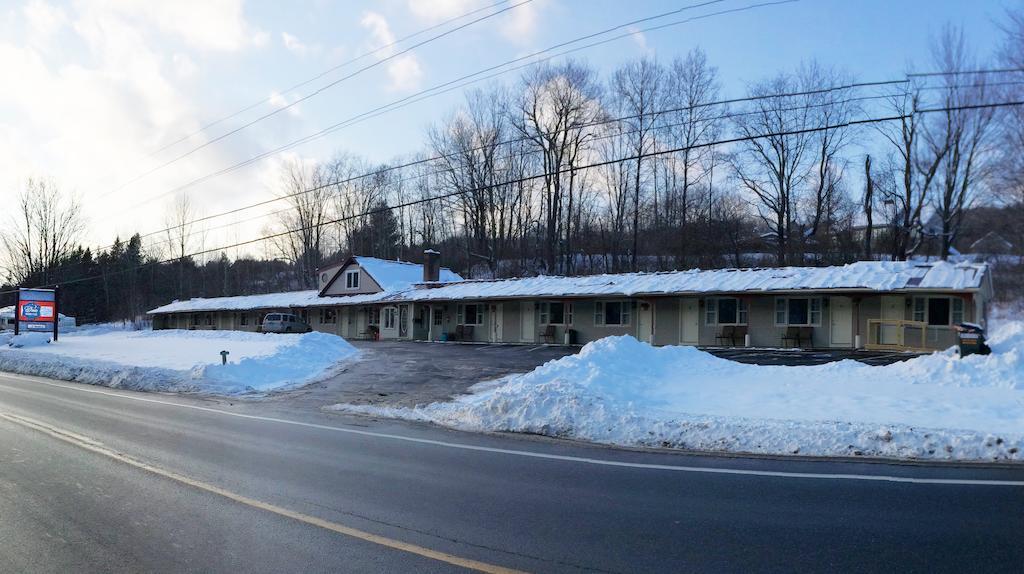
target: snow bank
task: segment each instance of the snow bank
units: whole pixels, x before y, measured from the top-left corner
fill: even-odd
[[[114,329],[93,329],[83,332],[62,334],[56,343],[22,348],[0,347],[0,370],[134,390],[236,394],[262,392],[303,385],[331,376],[347,361],[359,354],[356,349],[340,337],[316,332],[299,335],[260,334],[230,331],[129,331]],[[228,365],[221,365],[221,350],[229,351]]]
[[[411,409],[337,405],[329,409],[427,421],[464,430],[525,432],[623,445],[683,448],[716,451],[819,455],[858,455],[958,459],[1023,459],[1024,439],[1024,322],[1006,323],[992,338],[993,355],[958,358],[952,350],[878,368],[851,361],[800,367],[748,365],[722,359],[691,347],[653,347],[628,336],[611,337],[586,345],[579,354],[552,361],[531,372],[475,386],[472,393],[448,403],[436,403]]]

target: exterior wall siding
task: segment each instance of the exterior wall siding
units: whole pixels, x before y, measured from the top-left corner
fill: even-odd
[[[636,336],[640,305],[645,302],[653,305],[654,345],[678,345],[682,338],[683,297],[659,297],[647,299],[631,298],[572,299],[573,317],[571,325],[556,325],[554,343],[563,344],[566,328],[575,331],[575,344],[585,344],[607,336],[628,335]],[[541,322],[541,303],[562,302],[558,299],[517,300],[472,301],[484,307],[481,324],[474,326],[471,342],[490,342],[492,334],[492,305],[501,305],[501,343],[545,343],[541,335],[547,326]],[[897,297],[899,301],[899,316],[906,320],[913,319],[913,296],[964,297],[964,321],[984,322],[991,289],[987,288],[971,295],[941,293],[901,294],[890,295],[857,293],[838,295],[851,298],[852,331],[850,347],[858,334],[862,345],[868,344],[868,320],[882,318],[884,297]],[[180,329],[257,331],[262,318],[267,312],[289,312],[301,314],[299,309],[173,313],[154,317],[154,329]],[[409,303],[409,334],[411,339],[440,341],[446,332],[450,341],[456,330],[458,302]],[[775,325],[775,295],[742,296],[747,304],[747,325],[752,345],[759,347],[780,347],[787,327]],[[349,339],[369,338],[369,306],[336,306],[336,323],[322,323],[319,308],[307,309],[310,325],[316,331],[338,334]],[[597,301],[624,301],[628,306],[630,316],[628,325],[605,326],[594,321]],[[831,346],[831,294],[787,295],[792,297],[813,296],[822,298],[820,325],[813,326],[812,347],[827,348]],[[706,323],[708,297],[689,297],[697,300],[697,333],[699,346],[714,346],[722,326]],[[928,326],[925,339],[927,349],[944,349],[956,343],[956,334],[951,326]],[[432,309],[441,309],[443,319],[440,325],[433,324]],[[534,320],[527,320],[524,333],[524,312]],[[193,317],[199,315],[199,325],[193,325]],[[241,325],[243,313],[247,318],[247,325]]]

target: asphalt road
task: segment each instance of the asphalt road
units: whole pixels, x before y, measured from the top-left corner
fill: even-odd
[[[966,468],[712,457],[625,451],[528,438],[472,435],[423,426],[289,410],[281,403],[257,404],[127,392],[0,374],[0,571],[7,572],[378,572],[458,572],[470,566],[546,572],[754,572],[758,571],[1019,572],[1024,564],[1024,469]]]

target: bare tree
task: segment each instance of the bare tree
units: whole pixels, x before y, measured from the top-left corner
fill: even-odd
[[[85,226],[79,202],[73,197],[64,195],[52,180],[31,178],[15,201],[16,208],[8,217],[8,223],[0,233],[0,243],[3,247],[6,270],[9,280],[16,283],[23,283],[30,279],[35,283],[48,284],[54,280],[53,273],[61,263],[80,243]]]
[[[949,74],[942,76],[942,105],[946,111],[933,115],[934,120],[926,124],[925,135],[934,155],[943,154],[939,173],[941,180],[940,193],[935,202],[940,225],[940,257],[947,258],[961,228],[964,210],[971,202],[987,175],[988,146],[994,134],[995,109],[972,107],[987,102],[987,78],[985,74],[969,74],[969,80],[964,80],[956,73],[978,69],[978,64],[969,52],[961,29],[947,26],[933,46],[933,57],[940,70]]]
[[[330,197],[332,192],[330,171],[318,164],[305,163],[297,159],[293,159],[283,164],[282,181],[279,193],[288,203],[290,208],[276,215],[277,231],[287,233],[272,240],[277,255],[291,261],[296,267],[299,283],[306,288],[316,286],[315,272],[324,254],[326,231],[324,224],[329,218]]]
[[[166,252],[175,260],[173,265],[177,267],[178,283],[177,290],[179,299],[187,296],[186,283],[186,259],[192,253],[202,250],[205,239],[205,231],[198,227],[196,220],[200,218],[199,212],[187,193],[183,192],[174,197],[165,213],[164,219],[166,239]]]
[[[635,271],[639,270],[638,266],[641,202],[645,156],[654,151],[656,139],[655,134],[656,125],[664,98],[664,68],[651,59],[642,58],[626,64],[615,71],[612,78],[612,109],[620,116],[627,129],[623,132],[629,143],[630,156],[636,157],[632,177],[632,230],[631,268]]]

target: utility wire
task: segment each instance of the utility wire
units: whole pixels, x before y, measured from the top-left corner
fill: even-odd
[[[442,27],[470,16],[496,7],[510,0],[501,0],[492,4],[467,12],[400,38],[372,50],[364,52],[357,56],[334,66],[312,77],[291,86],[278,93],[287,94],[325,77],[336,71],[372,55],[379,53],[425,33]],[[267,97],[229,114],[212,121],[202,126],[197,130],[168,143],[147,155],[147,158],[152,157],[215,126],[232,119],[253,109],[272,102],[272,97]]]
[[[341,217],[215,248],[201,250],[184,255],[150,262],[103,275],[85,277],[34,287],[45,288],[72,284],[104,278],[157,265],[176,262],[192,257],[225,251],[270,240],[292,234],[396,209],[404,208],[485,190],[496,185],[513,185],[548,177],[620,163],[701,148],[738,143],[771,137],[784,137],[826,131],[859,125],[873,124],[906,119],[916,114],[939,113],[983,109],[991,109],[1024,105],[1024,100],[919,109],[910,114],[903,114],[880,117],[855,119],[840,123],[816,127],[749,135],[656,151],[566,168],[523,177],[488,186],[456,191],[368,210],[361,213]],[[14,293],[18,290],[5,290],[1,294]]]
[[[533,1],[534,0],[520,0],[518,3],[508,6],[490,14],[485,15],[416,43],[408,47],[380,59],[375,62],[362,67],[315,90],[310,93],[260,116],[226,132],[148,170],[124,183],[118,187],[100,195],[99,198],[103,198],[124,188],[170,165],[190,156],[196,152],[244,130],[253,125],[280,113],[314,97],[335,86],[364,72],[412,51],[417,48],[498,15]]]
[[[541,54],[644,22],[662,18],[685,11],[719,3],[726,0],[708,0],[703,2],[656,15],[632,21],[557,44],[541,50],[480,70],[423,90],[341,121],[321,130],[217,171],[205,175],[140,202],[135,207],[145,204],[201,183],[322,137],[340,129],[429,98],[457,89],[466,85],[534,65],[567,54],[631,36],[637,31],[633,31],[559,53],[552,56],[501,71],[467,83],[459,84],[465,80],[526,60],[530,60]],[[667,26],[678,25],[696,20],[729,13],[739,12],[772,5],[792,3],[800,0],[777,0],[716,12],[638,31],[642,32]]]
[[[306,189],[194,219],[184,223],[141,234],[142,239],[207,221],[292,198],[389,172],[445,159],[465,153],[527,141],[532,138],[523,136],[487,145],[478,146],[455,152],[428,157],[401,164],[384,167],[340,180],[336,180]],[[874,87],[890,85],[907,84],[907,79],[852,83],[819,89],[729,99],[700,103],[695,105],[657,110],[644,114],[655,117],[707,107],[767,99],[782,99],[864,87]],[[548,137],[565,132],[638,118],[638,114],[633,114],[583,123],[572,127],[539,134]],[[893,94],[882,94],[781,109],[777,111],[792,111],[862,101],[888,98]],[[290,211],[294,206],[202,230],[192,233],[203,233],[233,226]],[[1005,85],[1023,85],[1024,81],[981,83],[947,86],[926,86],[917,89],[930,90]],[[707,122],[759,113],[751,111],[695,119],[694,122]],[[435,171],[405,177],[394,183],[403,183],[411,180],[443,174],[451,170],[443,168]],[[594,138],[599,139],[615,136],[630,135],[638,130],[632,130]],[[688,123],[678,123],[651,127],[656,130],[667,129]],[[100,251],[110,248],[113,244],[96,249]],[[169,240],[163,240],[154,244],[159,245]],[[503,159],[512,158],[511,154]]]

